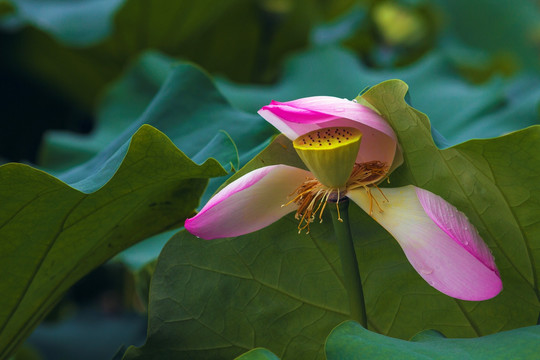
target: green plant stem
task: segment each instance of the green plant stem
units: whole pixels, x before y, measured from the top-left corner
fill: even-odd
[[[327,203],[331,211],[333,224],[340,255],[344,277],[345,284],[348,295],[350,308],[351,318],[367,328],[367,319],[366,310],[360,274],[355,250],[351,234],[348,212],[349,200],[345,198],[339,201],[338,205],[334,202]],[[338,213],[338,206],[339,208],[339,216]],[[343,219],[340,222],[339,218]]]

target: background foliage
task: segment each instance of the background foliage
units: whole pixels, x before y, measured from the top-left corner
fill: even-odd
[[[363,97],[379,108],[398,132],[407,161],[391,178],[392,186],[412,183],[434,191],[465,211],[493,250],[506,288],[498,298],[477,304],[450,300],[418,280],[391,237],[353,208],[362,271],[366,285],[370,330],[407,340],[418,331],[435,328],[450,337],[471,337],[531,325],[538,319],[538,276],[540,196],[537,183],[539,102],[540,8],[531,0],[508,2],[428,0],[378,1],[340,1],[238,0],[219,3],[209,1],[87,0],[0,0],[0,78],[1,100],[0,162],[19,161],[0,167],[2,207],[0,248],[3,303],[0,321],[2,357],[12,353],[52,308],[47,327],[70,313],[73,302],[65,299],[55,307],[69,287],[97,266],[113,257],[129,269],[122,272],[119,291],[127,301],[118,306],[143,313],[150,293],[148,341],[145,346],[128,350],[126,358],[146,358],[165,351],[203,358],[229,358],[261,345],[283,358],[323,358],[325,338],[347,315],[329,220],[317,227],[312,236],[296,236],[290,217],[254,235],[206,243],[175,229],[230,176],[273,162],[299,163],[285,140],[280,137],[255,112],[270,101],[322,94],[348,98],[387,79],[400,78],[408,84],[408,94],[402,83],[385,83],[369,90]],[[38,345],[41,326],[18,357],[59,358],[59,348],[68,359],[92,354],[93,344],[84,341],[56,344],[52,353]],[[276,358],[267,350],[254,350],[241,358]],[[172,235],[158,262],[152,261]],[[97,357],[113,357],[114,347]],[[452,349],[457,343],[447,340],[439,342]],[[117,345],[142,345],[123,339]],[[118,252],[144,239],[148,239],[124,252]]]
[[[535,323],[540,309],[538,295],[538,220],[535,214],[539,206],[540,192],[534,174],[534,167],[540,160],[534,149],[540,144],[539,127],[534,127],[492,140],[476,140],[440,151],[433,143],[427,118],[406,104],[403,99],[408,87],[400,81],[387,81],[370,89],[361,97],[377,107],[396,130],[404,153],[405,164],[390,177],[391,186],[415,184],[441,195],[460,208],[475,223],[496,256],[505,288],[495,299],[477,303],[457,300],[439,293],[423,281],[410,266],[396,242],[367,215],[355,208],[350,217],[362,274],[370,329],[380,333],[407,339],[423,328],[434,327],[448,336],[459,337],[479,336]],[[262,346],[283,358],[324,358],[323,342],[329,331],[347,317],[348,309],[337,249],[330,219],[313,227],[308,235],[297,235],[297,223],[292,214],[263,230],[236,238],[201,243],[196,237],[184,231],[171,239],[160,256],[151,287],[148,342],[141,348],[128,351],[126,359],[163,357],[168,354],[195,359],[229,358],[240,351]],[[236,177],[254,168],[279,163],[301,166],[289,140],[280,136],[276,141],[239,172]],[[520,184],[506,183],[500,179],[513,178],[518,171],[523,171]],[[523,169],[525,159],[529,160],[531,168]],[[171,309],[171,304],[182,304],[181,308]],[[200,346],[193,350],[194,341]]]

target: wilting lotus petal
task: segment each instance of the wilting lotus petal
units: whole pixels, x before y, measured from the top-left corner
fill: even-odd
[[[367,212],[372,208],[372,217],[388,231],[399,243],[409,261],[415,269],[431,286],[448,295],[460,299],[477,301],[492,298],[502,290],[502,283],[491,253],[465,215],[437,195],[413,186],[383,190],[389,201],[385,202],[383,197],[375,189],[372,193],[383,211],[381,213],[376,204],[370,203],[370,199],[365,189],[357,189],[349,192],[348,196],[363,209]]]
[[[271,224],[290,212],[296,210],[297,206],[293,203],[287,206],[281,207],[287,201],[287,197],[304,181],[312,174],[307,171],[286,165],[275,165],[257,169],[230,183],[211,199],[195,217],[186,220],[185,227],[190,233],[207,240],[219,238],[238,236],[258,230]]]
[[[476,230],[470,223],[465,215],[458,210],[439,196],[420,188],[415,189],[421,205],[428,216],[442,229],[452,238],[459,242],[465,249],[476,257],[490,269],[498,273],[492,254],[488,247],[483,241]]]
[[[397,137],[388,123],[374,111],[367,107],[349,100],[326,96],[315,96],[282,103],[274,101],[260,109],[258,113],[270,123],[292,140],[296,139],[298,136],[323,127],[353,127],[359,129],[363,134],[362,140],[357,159],[358,163],[376,160],[381,161],[389,165],[393,164],[392,169],[402,163],[401,152],[397,145]]]

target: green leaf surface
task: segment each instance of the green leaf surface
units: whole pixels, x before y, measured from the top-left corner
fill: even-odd
[[[406,163],[390,176],[391,186],[414,184],[440,195],[466,213],[493,251],[503,280],[504,290],[497,298],[482,302],[461,301],[445,296],[429,286],[410,266],[396,241],[366,214],[352,204],[350,215],[365,292],[369,328],[379,333],[406,339],[424,329],[434,328],[452,337],[474,337],[530,325],[536,322],[540,308],[538,297],[538,268],[540,252],[540,223],[536,215],[540,210],[540,185],[537,181],[540,159],[536,150],[540,144],[540,127],[536,126],[495,139],[474,140],[443,150],[438,149],[433,142],[427,117],[404,102],[407,86],[402,81],[387,81],[372,88],[362,96],[377,107],[397,131]],[[230,358],[256,347],[265,347],[283,359],[312,359],[324,357],[322,345],[331,329],[348,317],[346,294],[341,281],[341,270],[330,219],[326,213],[322,224],[314,224],[309,235],[298,235],[297,222],[291,214],[259,232],[235,238],[209,241],[200,240],[183,231],[171,239],[158,260],[150,292],[148,339],[144,347],[128,349],[125,359],[154,359],[166,354],[194,359]],[[280,163],[298,166],[299,160],[290,142],[281,135],[262,153],[234,176],[237,177],[257,167]]]
[[[112,86],[104,97],[98,113],[98,124],[93,134],[85,136],[57,131],[48,133],[42,149],[41,165],[71,185],[87,193],[101,187],[108,180],[120,163],[127,147],[126,142],[137,128],[143,124],[150,124],[162,131],[185,153],[195,162],[200,163],[211,157],[216,159],[228,170],[237,169],[260,151],[275,130],[259,116],[234,109],[217,90],[214,84],[203,71],[193,65],[180,63],[159,53],[149,52],[136,61],[121,79]],[[155,258],[171,234],[160,234],[131,248],[115,258],[136,269]],[[224,180],[216,179],[211,182],[204,199],[207,199]],[[102,169],[104,163],[109,164]]]
[[[441,196],[466,214],[479,231],[482,237],[490,247],[495,258],[503,280],[504,290],[495,299],[478,303],[455,301],[448,308],[448,313],[462,313],[469,327],[477,336],[534,324],[540,308],[539,276],[540,272],[540,221],[536,215],[540,212],[540,185],[537,180],[540,157],[536,149],[540,146],[540,126],[534,126],[496,139],[471,141],[441,151],[435,147],[430,137],[430,125],[427,116],[412,108],[402,101],[409,87],[401,81],[387,81],[369,90],[362,97],[376,107],[394,128],[404,149],[405,166],[400,167],[396,172],[392,186],[414,184]],[[394,322],[391,334],[400,333],[409,326],[401,323],[401,331],[397,330],[399,322]],[[456,318],[451,322],[456,325],[460,323]],[[436,328],[448,334],[447,330]],[[452,332],[451,336],[461,336]]]
[[[147,237],[171,228],[181,226],[184,219],[193,213],[210,177],[222,176],[227,172],[212,158],[200,166],[193,162],[174,146],[166,136],[151,126],[145,125],[136,132],[126,146],[125,156],[118,156],[102,163],[100,168],[104,173],[115,173],[104,185],[92,192],[82,192],[46,173],[23,164],[7,164],[0,167],[0,196],[3,205],[0,211],[0,273],[4,274],[0,283],[0,358],[6,358],[33,329],[62,296],[67,289],[88,272],[125,248]]]
[[[335,328],[329,336],[325,347],[327,360],[394,359],[414,360],[419,359],[446,359],[450,360],[467,359],[475,360],[486,359],[531,359],[538,356],[538,345],[540,341],[540,326],[534,326],[512,330],[473,339],[447,339],[441,333],[431,330],[427,330],[418,334],[409,341],[392,338],[369,331],[354,321],[347,321]]]
[[[58,164],[55,159],[62,161],[72,152],[90,155],[104,149],[87,162],[58,174],[59,178],[82,191],[93,191],[103,185],[110,177],[113,171],[100,170],[105,160],[111,163],[120,157],[114,154],[125,154],[126,142],[142,124],[150,124],[166,134],[187,156],[200,163],[210,157],[214,158],[227,168],[238,168],[240,162],[244,163],[276,131],[259,116],[234,109],[219,92],[210,78],[202,71],[193,65],[183,63],[172,67],[163,56],[150,53],[140,59],[121,81],[112,87],[100,111],[100,124],[94,134],[87,138],[71,134],[51,134],[46,145],[43,165],[47,168],[47,164]],[[72,158],[72,163],[80,162],[81,157]],[[133,106],[133,102],[138,100],[143,104]]]
[[[263,348],[256,348],[236,358],[236,360],[279,360],[279,358],[274,354],[268,350]]]
[[[108,86],[107,90],[101,98],[96,114],[96,122],[93,132],[87,136],[64,131],[50,131],[45,134],[40,153],[39,165],[49,171],[61,172],[89,160],[114,141],[142,115],[165,82],[172,69],[174,59],[149,51],[137,59],[133,63],[118,80]]]
[[[297,233],[297,221],[290,215],[274,225],[256,233],[256,241],[252,235],[212,241],[203,241],[184,231],[174,236],[162,251],[152,280],[149,313],[149,332],[147,343],[141,348],[130,348],[124,359],[150,359],[173,355],[191,359],[232,358],[256,347],[266,347],[280,357],[302,359],[323,358],[323,343],[330,330],[347,317],[346,294],[339,277],[339,268],[330,219],[317,225],[319,237]],[[233,180],[250,169],[285,162],[299,167],[301,163],[288,139],[280,134],[273,143],[228,181]],[[322,299],[319,292],[321,285],[324,292]]]
[[[197,359],[231,359],[255,347],[265,347],[280,357],[295,359],[323,359],[322,347],[324,339],[333,327],[347,318],[346,295],[340,280],[336,253],[332,241],[331,227],[316,238],[297,234],[295,220],[288,217],[256,234],[256,240],[250,235],[227,240],[203,241],[184,231],[173,237],[167,244],[160,255],[151,285],[148,338],[143,348],[129,348],[124,359],[152,359],[170,357]],[[295,238],[288,236],[292,232]]]
[[[537,310],[540,298],[538,275],[540,271],[540,264],[537,259],[540,254],[540,221],[535,215],[540,209],[540,185],[537,180],[540,157],[536,149],[540,141],[540,126],[534,126],[502,137],[484,141],[470,141],[449,149],[438,150],[430,139],[430,124],[426,115],[410,107],[401,100],[407,92],[408,86],[400,81],[387,81],[365,93],[362,97],[376,107],[395,129],[400,143],[406,150],[404,154],[406,165],[398,169],[394,186],[411,183],[438,194],[465,212],[482,236],[491,247],[504,281],[507,276],[506,290],[498,299],[515,291],[524,300],[528,298],[529,308]],[[489,302],[481,302],[476,311]]]

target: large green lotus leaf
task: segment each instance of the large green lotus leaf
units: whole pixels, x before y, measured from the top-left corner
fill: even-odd
[[[409,341],[392,338],[369,331],[354,321],[347,321],[337,327],[328,337],[325,348],[327,360],[394,359],[414,360],[421,359],[443,359],[454,360],[469,359],[473,360],[504,359],[532,359],[538,356],[540,340],[540,326],[534,326],[512,330],[473,339],[447,339],[439,331],[427,330],[418,334]]]
[[[3,275],[0,285],[0,358],[6,358],[39,322],[56,303],[70,286],[91,270],[125,248],[151,235],[182,225],[183,220],[193,212],[210,178],[227,174],[214,158],[199,166],[177,149],[165,135],[149,125],[145,125],[134,134],[129,143],[127,153],[117,152],[102,164],[101,170],[111,167],[115,174],[105,185],[93,192],[82,192],[44,172],[22,164],[7,164],[0,167],[1,226],[0,231],[0,271]]]
[[[44,157],[44,164],[58,164],[55,159],[66,159],[71,152],[84,153],[88,156],[101,150],[98,155],[83,163],[58,174],[60,179],[83,191],[89,192],[101,187],[110,177],[114,170],[106,171],[99,171],[103,162],[117,152],[125,152],[126,142],[142,124],[149,124],[164,132],[185,154],[196,162],[201,162],[210,157],[217,159],[224,167],[235,168],[258,152],[261,145],[276,131],[259,116],[233,108],[219,92],[210,78],[198,68],[189,64],[181,63],[171,67],[160,55],[148,54],[137,63],[124,79],[114,86],[106,98],[100,112],[100,123],[95,133],[88,138],[72,134],[52,135],[48,141],[44,153],[49,155]],[[81,157],[74,157],[72,163],[80,161]],[[139,100],[144,105],[132,105]],[[139,95],[133,96],[136,91]]]
[[[322,224],[314,225],[320,230],[298,236],[297,223],[292,217],[286,217],[276,224],[252,235],[213,241],[203,241],[184,231],[171,238],[160,255],[152,281],[149,312],[148,342],[141,348],[129,348],[125,359],[152,359],[168,356],[193,359],[230,359],[258,346],[265,347],[281,357],[285,354],[291,358],[300,359],[321,358],[324,339],[334,326],[347,318],[346,296],[339,277],[339,266],[329,219]],[[258,156],[244,167],[240,173],[262,166],[284,162],[298,166],[302,164],[285,136],[280,136]],[[325,294],[321,297],[318,291],[322,287]]]
[[[427,117],[406,104],[404,97],[408,89],[402,81],[388,81],[371,88],[363,97],[379,109],[397,131],[405,157],[405,164],[390,176],[392,186],[415,184],[437,193],[466,213],[492,249],[504,283],[504,290],[496,298],[482,302],[470,302],[453,299],[431,288],[411,267],[395,240],[355,205],[351,204],[350,215],[364,287],[370,329],[379,333],[406,339],[424,329],[434,328],[451,337],[474,337],[530,325],[536,322],[540,308],[537,282],[540,251],[540,223],[537,217],[540,207],[540,185],[537,181],[540,158],[536,150],[540,143],[540,127],[536,126],[494,139],[474,140],[443,150],[438,149],[433,142]],[[327,213],[322,224],[314,224],[309,235],[298,235],[296,222],[291,214],[259,232],[234,238],[203,241],[183,231],[169,241],[158,260],[150,291],[148,342],[140,348],[129,348],[125,359],[151,359],[166,355],[193,359],[230,358],[255,347],[265,347],[280,357],[294,359],[324,358],[322,344],[332,328],[349,315],[346,294],[341,281],[341,269],[330,220]],[[277,163],[301,166],[290,141],[280,135],[270,146],[228,181],[256,168]]]
[[[346,98],[351,98],[363,89],[388,79],[399,78],[410,84],[410,97],[413,106],[429,115],[433,126],[453,145],[474,138],[485,138],[499,136],[506,133],[539,123],[540,85],[540,78],[533,76],[526,79],[519,78],[505,82],[497,78],[483,85],[473,85],[468,83],[457,74],[449,58],[440,52],[434,52],[409,67],[385,70],[375,70],[362,65],[354,54],[342,48],[334,46],[313,48],[290,58],[285,66],[285,70],[280,82],[274,86],[252,85],[239,85],[223,79],[218,81],[218,87],[233,105],[253,113],[271,100],[286,101],[305,96],[328,95]]]
[[[347,318],[346,295],[341,283],[331,227],[321,224],[318,236],[298,235],[294,219],[287,217],[254,235],[209,242],[199,239],[184,231],[170,239],[161,253],[151,283],[148,337],[144,347],[128,349],[124,359],[184,358],[195,359],[230,359],[256,347],[265,347],[280,357],[295,359],[324,359],[322,351],[324,340],[333,327]]]
[[[455,359],[485,359],[504,358],[521,359],[534,358],[538,353],[538,344],[540,340],[540,326],[535,326],[508,331],[475,339],[446,339],[441,333],[431,330],[427,330],[417,334],[410,342],[384,336],[367,330],[353,321],[347,321],[333,330],[328,339],[325,347],[327,360],[386,359]],[[236,359],[241,360],[275,360],[280,359],[264,348],[258,348],[245,353]]]
[[[135,121],[140,117],[156,95],[173,69],[173,59],[154,52],[149,52],[136,59],[120,78],[109,86],[101,98],[100,103],[96,111],[96,121],[93,132],[88,135],[75,134],[71,132],[61,131],[50,131],[45,134],[40,151],[39,165],[48,171],[61,172],[89,160],[109,145]]]
[[[103,185],[115,170],[95,172],[113,153],[125,151],[125,142],[141,124],[151,124],[167,134],[176,145],[194,161],[200,163],[210,157],[217,159],[224,167],[237,169],[258,152],[275,130],[259,116],[232,108],[215,87],[212,81],[197,67],[187,64],[174,63],[173,59],[157,53],[150,52],[141,57],[119,81],[113,85],[104,97],[98,113],[99,122],[95,131],[89,137],[65,132],[49,132],[43,145],[41,165],[47,170],[54,169],[60,178],[84,191],[91,191]],[[158,255],[160,250],[172,234],[162,234],[134,246],[117,257],[133,268],[137,268]],[[205,201],[224,180],[212,180],[205,197]],[[74,168],[63,169],[68,165],[80,164],[86,162]]]

